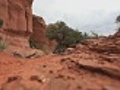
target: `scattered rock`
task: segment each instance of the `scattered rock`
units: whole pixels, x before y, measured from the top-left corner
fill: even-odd
[[[68,55],[73,53],[74,52],[74,48],[67,48],[64,53],[64,54]]]
[[[22,80],[22,77],[18,76],[14,76],[12,77],[8,77],[7,83],[10,83],[14,81]]]
[[[37,75],[34,75],[30,77],[31,82],[32,81],[36,81],[40,83],[44,83],[46,80],[46,78],[45,77],[41,77]]]
[[[2,86],[0,90],[26,90],[25,86],[23,84],[22,85],[20,81],[23,79],[19,76],[12,76],[14,77],[9,77],[7,81],[8,82],[5,82]]]

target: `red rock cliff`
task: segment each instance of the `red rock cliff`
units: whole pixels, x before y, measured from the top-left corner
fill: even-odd
[[[27,47],[29,46],[28,41],[28,37],[29,39],[30,34],[32,31],[32,8],[31,10],[33,0],[0,0],[0,17],[4,22],[4,23],[1,30],[0,31],[0,37],[4,39],[9,43],[7,44],[20,46],[22,47],[26,46]]]
[[[31,7],[32,3],[33,0],[1,0],[0,3],[0,18],[3,19],[4,23],[3,28],[4,29],[12,31],[27,32],[32,32],[32,11]]]
[[[45,46],[45,47],[48,46],[46,47],[50,49],[54,49],[54,48],[56,44],[54,41],[50,41],[47,39],[45,33],[46,35],[46,30],[47,26],[43,18],[39,16],[33,15],[33,32],[31,36],[35,41],[38,45]]]
[[[46,43],[45,33],[46,31],[46,24],[43,18],[38,16],[33,15],[33,31],[32,36],[37,43]]]

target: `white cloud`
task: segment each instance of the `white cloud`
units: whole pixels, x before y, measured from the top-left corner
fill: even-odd
[[[103,34],[104,32],[103,28],[100,26],[104,26],[104,29],[111,29],[110,34],[113,28],[114,30],[115,26],[116,25],[113,25],[115,21],[116,16],[119,15],[120,9],[120,4],[119,6],[120,0],[33,0],[35,1],[33,6],[33,10],[35,14],[42,16],[43,16],[47,23],[54,22],[56,22],[58,20],[63,20],[67,23],[72,27],[74,28],[83,29],[83,30],[86,29],[82,27],[86,27],[89,31],[91,30],[88,29],[90,25],[91,26],[97,31],[98,29],[99,32]],[[108,33],[110,32],[105,31]],[[111,26],[112,25],[114,26]]]

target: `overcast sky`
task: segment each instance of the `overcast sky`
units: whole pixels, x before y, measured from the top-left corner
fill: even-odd
[[[65,21],[67,24],[73,28],[78,29],[81,31],[89,32],[93,31],[97,33],[107,35],[112,33],[115,32],[116,26],[115,21],[116,17],[120,14],[120,0],[34,0],[33,9],[34,14],[36,14],[43,17],[48,25],[48,23],[53,23],[59,20]]]

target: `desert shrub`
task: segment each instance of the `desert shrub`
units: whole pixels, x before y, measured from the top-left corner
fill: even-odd
[[[120,23],[120,14],[118,17],[117,15],[116,22],[116,23]]]
[[[30,36],[29,41],[30,48],[36,48],[36,43],[33,38],[31,38]]]
[[[57,53],[64,52],[64,51],[67,47],[74,46],[78,43],[82,42],[83,41],[87,38],[87,37],[86,33],[85,36],[83,33],[73,29],[68,26],[63,22],[61,21],[59,21],[53,24],[50,24],[47,29],[46,36],[48,39],[52,40],[56,40],[56,41],[58,44],[55,49],[54,52]]]
[[[0,27],[2,27],[3,23],[3,21],[4,20],[0,19]]]
[[[1,39],[0,40],[0,51],[2,51],[7,48],[7,46],[5,42]]]
[[[7,46],[5,42],[0,38],[0,51],[4,51],[2,50],[6,49]],[[3,20],[1,19],[0,19],[0,26],[1,28],[3,24]]]
[[[93,31],[91,31],[91,34],[86,33],[86,32],[82,34],[83,38],[88,39],[96,39],[100,37],[103,37],[103,35],[99,35],[99,34]]]
[[[103,37],[97,33],[92,31],[91,33],[93,34],[89,37],[91,38],[95,38],[93,39],[97,38],[96,39],[100,37]]]
[[[116,22],[118,25],[119,25],[117,31],[120,32],[120,14],[118,17],[117,15]]]

